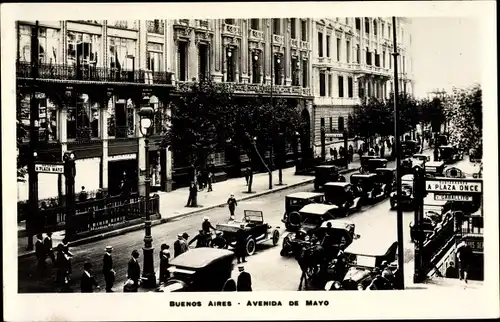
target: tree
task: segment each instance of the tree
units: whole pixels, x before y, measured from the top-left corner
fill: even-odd
[[[445,121],[444,109],[442,100],[436,97],[431,100],[425,98],[420,100],[418,105],[419,119],[424,125],[431,124],[432,132],[440,132],[440,127]]]
[[[390,125],[392,116],[392,112],[388,109],[388,105],[382,101],[375,98],[371,98],[368,100],[364,100],[361,105],[355,106],[353,113],[350,114],[351,118],[348,118],[348,126],[351,132],[366,142],[372,142],[376,135],[386,136],[392,133],[393,126]]]
[[[169,120],[171,124],[171,128],[162,139],[162,145],[165,146],[169,145],[173,146],[178,162],[186,164],[196,164],[201,167],[205,167],[208,156],[222,146],[225,138],[225,120],[228,108],[232,103],[232,94],[225,86],[219,86],[209,80],[193,83],[191,87],[184,89],[171,106],[171,115]]]
[[[475,84],[467,88],[463,89],[454,88],[452,93],[446,100],[444,111],[446,116],[450,123],[449,130],[449,140],[451,144],[455,145],[459,148],[468,151],[471,149],[476,149],[482,152],[482,91],[479,84]]]

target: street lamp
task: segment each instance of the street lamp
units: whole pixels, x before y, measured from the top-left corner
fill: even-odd
[[[74,226],[73,219],[76,211],[75,204],[75,180],[76,172],[75,157],[74,153],[68,151],[63,154],[66,195],[66,216],[65,221],[66,229],[66,233],[65,237],[70,241],[72,237],[74,232]]]
[[[151,221],[149,208],[150,194],[150,180],[151,182],[149,167],[149,140],[150,130],[154,113],[154,109],[150,106],[151,101],[148,97],[144,97],[142,106],[139,112],[140,120],[140,133],[144,136],[145,148],[145,161],[146,165],[145,182],[145,232],[143,252],[144,262],[143,274],[142,278],[146,287],[156,287],[156,280],[154,268],[154,262],[153,253],[154,249],[152,245],[151,226]]]
[[[277,186],[281,186],[285,185],[282,181],[282,170],[283,164],[285,161],[286,155],[286,151],[284,134],[285,133],[282,132],[278,133],[278,146],[279,150],[278,157],[279,157],[278,162],[278,182]]]

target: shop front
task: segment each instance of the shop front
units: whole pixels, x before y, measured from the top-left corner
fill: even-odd
[[[130,153],[132,154],[110,155],[108,157],[108,194],[112,196],[121,194],[127,190],[129,193],[138,191],[138,168],[137,153]]]

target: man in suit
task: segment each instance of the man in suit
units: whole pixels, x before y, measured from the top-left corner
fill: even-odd
[[[246,239],[247,235],[244,230],[244,225],[242,224],[236,233],[236,241],[235,254],[237,258],[237,263],[246,262],[245,256],[246,254],[246,248],[245,250],[246,243]]]
[[[239,265],[238,268],[240,273],[237,279],[237,291],[252,291],[252,285],[251,276],[248,272],[244,271],[244,269],[243,265]]]
[[[53,245],[52,238],[51,239],[52,234],[51,232],[47,232],[47,235],[43,241],[46,253],[51,260],[51,261],[54,266],[55,261],[55,257],[53,249]]]
[[[133,250],[132,253],[132,257],[129,261],[128,263],[127,278],[133,281],[134,283],[134,287],[137,289],[139,287],[140,273],[140,266],[138,262],[139,254],[138,250]]]
[[[178,234],[177,236],[178,238],[174,243],[174,257],[176,257],[182,253],[181,247],[181,243],[183,239],[182,234]]]
[[[112,256],[111,254],[113,249],[112,246],[106,246],[105,251],[105,253],[103,257],[103,275],[105,279],[106,285],[106,292],[113,292],[112,288],[115,280],[115,272],[113,268],[113,261]]]
[[[84,293],[93,293],[93,291],[94,285],[97,289],[101,289],[100,288],[93,275],[92,274],[92,264],[87,262],[84,265],[84,271],[81,278],[81,292]]]
[[[39,272],[39,273],[43,274],[45,270],[46,249],[45,248],[42,239],[43,241],[43,235],[41,234],[37,234],[36,237],[37,239],[35,243],[35,252],[37,260],[37,268]]]

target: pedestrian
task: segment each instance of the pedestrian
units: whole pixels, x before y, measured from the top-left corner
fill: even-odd
[[[225,283],[223,287],[222,291],[226,291],[233,292],[237,290],[236,282],[235,282],[233,278],[229,278]]]
[[[47,232],[45,239],[44,238],[43,242],[45,249],[46,254],[51,260],[52,265],[54,266],[55,262],[55,257],[53,249],[52,233],[51,232]]]
[[[88,195],[85,189],[85,186],[82,186],[81,189],[81,191],[79,195],[79,201],[82,202],[86,201],[88,197]]]
[[[178,238],[174,243],[174,257],[176,257],[180,255],[181,253],[181,246],[182,234],[178,234],[177,237]]]
[[[84,293],[93,293],[94,289],[94,285],[97,289],[100,289],[100,287],[92,274],[92,264],[88,262],[87,262],[85,263],[84,264],[84,271],[81,277],[81,292]]]
[[[246,182],[246,186],[250,185],[249,184],[249,180],[252,173],[252,171],[250,167],[247,167],[244,174]]]
[[[374,149],[375,155],[378,155],[380,150],[378,143],[377,145],[376,143]]]
[[[127,278],[133,281],[133,287],[137,290],[139,286],[140,274],[140,265],[138,261],[139,256],[139,252],[137,250],[133,250],[131,254],[131,258],[128,263],[127,276]]]
[[[247,235],[244,230],[245,226],[244,224],[240,224],[240,229],[237,230],[235,238],[236,238],[236,241],[235,254],[237,258],[237,263],[246,262],[245,255],[246,255],[246,251],[245,247],[246,245],[246,239]]]
[[[193,180],[190,184],[189,191],[189,197],[187,202],[186,207],[195,207],[197,203],[196,202],[197,190],[196,184]]]
[[[188,243],[187,241],[189,238],[190,237],[188,233],[184,232],[182,235],[182,239],[180,243],[181,245],[181,254],[187,252],[189,249]]]
[[[363,149],[360,147],[358,151],[358,153],[360,160],[361,160],[363,153]]]
[[[380,150],[380,157],[383,158],[385,157],[385,145],[382,143]]]
[[[348,152],[348,158],[349,162],[353,162],[353,158],[354,150],[352,145],[349,145]]]
[[[209,192],[213,191],[212,188],[212,186],[213,174],[211,170],[209,170],[208,173],[207,177],[207,181],[208,187],[207,192]]]
[[[105,253],[103,257],[103,275],[105,280],[106,286],[106,292],[113,292],[113,290],[112,290],[115,280],[116,271],[113,268],[113,261],[111,253],[112,253],[113,247],[111,246],[106,246],[105,251]]]
[[[237,206],[237,202],[235,198],[234,199],[234,194],[231,194],[227,201],[228,207],[229,207],[230,215],[231,219],[234,219],[234,215],[235,207]]]
[[[338,152],[336,148],[335,146],[333,149],[333,154],[332,152],[334,160],[337,160],[338,156]]]
[[[45,272],[45,268],[46,250],[44,246],[43,239],[43,235],[41,234],[37,234],[36,237],[37,239],[35,243],[35,252],[37,260],[37,266],[38,272],[39,274],[43,274]]]
[[[190,242],[189,240],[188,246],[192,244],[192,243],[196,241],[196,248],[204,247],[208,247],[206,240],[207,240],[204,230],[199,230],[199,232]]]
[[[72,265],[71,260],[73,256],[73,255],[69,250],[69,242],[67,238],[64,238],[62,241],[63,250],[67,260],[68,270],[68,274],[71,274],[72,272]]]
[[[249,273],[244,270],[244,266],[242,265],[241,264],[238,268],[240,273],[237,279],[237,291],[252,291],[252,285],[251,276]]]
[[[161,249],[159,254],[160,260],[159,282],[162,283],[166,282],[170,275],[168,270],[169,266],[169,262],[170,256],[169,246],[166,244],[161,244]]]
[[[203,178],[203,174],[202,171],[198,170],[197,173],[197,180],[199,188],[199,192],[200,191],[204,190]]]
[[[216,228],[212,226],[211,221],[210,223],[209,217],[205,216],[202,225],[202,230],[206,233],[204,234],[210,235],[211,231],[210,229],[216,230]]]
[[[455,279],[459,277],[459,273],[457,269],[454,265],[454,262],[450,262],[445,272],[445,277],[448,278],[455,278]]]
[[[56,268],[57,266],[56,279],[56,283],[66,286],[69,284],[69,270],[68,272],[69,264],[69,259],[64,250],[64,246],[60,243],[57,247]]]
[[[473,253],[471,248],[468,244],[465,239],[462,239],[460,243],[457,247],[457,256],[459,267],[459,278],[460,280],[464,279],[465,283],[468,283],[468,268],[469,268]]]

